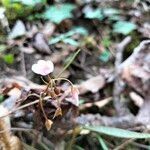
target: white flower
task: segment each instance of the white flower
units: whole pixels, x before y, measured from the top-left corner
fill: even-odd
[[[52,61],[39,60],[37,63],[32,65],[32,71],[37,74],[39,74],[43,76],[50,74],[52,71],[53,73],[54,67],[54,65]]]

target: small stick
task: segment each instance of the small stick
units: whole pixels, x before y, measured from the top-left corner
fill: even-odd
[[[20,50],[21,64],[22,73],[25,78],[27,74],[26,69],[25,61],[24,52],[21,50]],[[20,48],[21,49],[21,45]]]
[[[115,68],[115,75],[114,88],[113,92],[114,104],[115,110],[116,108],[117,115],[121,116],[122,115],[126,114],[127,110],[126,110],[124,105],[123,104],[120,100],[121,90],[122,92],[123,86],[121,84],[121,80],[119,74],[119,67],[122,61],[123,53],[123,52],[125,48],[131,41],[131,37],[129,36],[127,36],[121,43],[117,45],[116,49],[116,53]]]
[[[118,146],[114,149],[112,150],[118,150],[125,149],[125,146],[134,141],[136,139],[129,139],[125,141],[125,142]]]

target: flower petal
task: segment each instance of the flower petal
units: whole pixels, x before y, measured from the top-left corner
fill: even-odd
[[[40,71],[37,64],[33,64],[31,69],[32,69],[33,72],[37,74],[40,74]]]
[[[53,62],[50,61],[40,60],[36,63],[38,64],[33,64],[32,66],[32,70],[34,73],[39,74],[43,76],[47,75],[52,72],[53,72],[54,68],[54,66]]]

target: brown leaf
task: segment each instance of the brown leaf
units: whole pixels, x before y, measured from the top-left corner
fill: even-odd
[[[150,62],[150,52],[149,54],[150,48],[150,40],[146,40],[142,42],[134,49],[134,51],[131,56],[126,59],[120,66],[120,72],[122,79],[124,79],[126,83],[141,95],[144,97],[144,98],[149,96],[150,98],[149,90],[150,84],[149,79],[150,81],[150,68],[149,70]]]
[[[99,76],[93,77],[91,78],[86,81],[82,82],[79,86],[78,84],[77,86],[80,92],[80,94],[83,94],[90,91],[90,92],[95,93],[99,90],[103,88],[105,84],[105,80],[103,76],[101,75],[97,75]]]
[[[131,98],[135,104],[136,106],[141,107],[143,105],[144,101],[144,100],[141,96],[134,92],[130,92],[129,94]]]
[[[48,38],[50,38],[53,33],[54,33],[56,26],[56,25],[50,22],[47,22],[44,26],[42,31],[41,32]]]
[[[49,130],[50,130],[52,126],[53,123],[54,122],[49,119],[47,119],[45,123],[45,125],[48,131]]]
[[[100,108],[101,108],[108,104],[112,99],[112,97],[107,97],[109,98],[106,98],[102,100],[97,101],[93,103],[91,102],[92,103],[87,103],[83,104],[80,106],[80,110],[82,110],[93,106],[94,105],[95,105]]]
[[[61,117],[62,115],[62,109],[59,107],[58,107],[55,112],[53,119],[56,117],[60,115]]]
[[[0,108],[0,113],[1,111],[0,117],[0,147],[4,150],[22,150],[23,148],[20,140],[15,136],[13,136],[10,130],[11,126],[10,122],[10,118],[11,117],[7,116],[4,115],[8,114],[8,110],[4,107],[1,105]],[[1,116],[5,116],[6,117],[2,117],[1,119]]]

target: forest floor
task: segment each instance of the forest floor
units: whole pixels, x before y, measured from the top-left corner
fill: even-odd
[[[0,149],[13,149],[17,150],[24,149],[31,150],[29,149],[47,150],[52,149],[61,150],[65,149],[82,150],[107,150],[132,149],[136,150],[145,149],[150,149],[150,118],[150,48],[150,24],[149,20],[150,16],[150,2],[147,0],[136,0],[128,1],[118,0],[114,1],[110,0],[85,0],[59,1],[35,0],[27,1],[25,0],[9,1],[2,0],[0,3]],[[48,76],[42,76],[36,73],[32,68],[33,64],[37,64],[38,60],[52,61],[54,65],[54,71]],[[41,64],[37,69],[42,68],[45,64]]]

